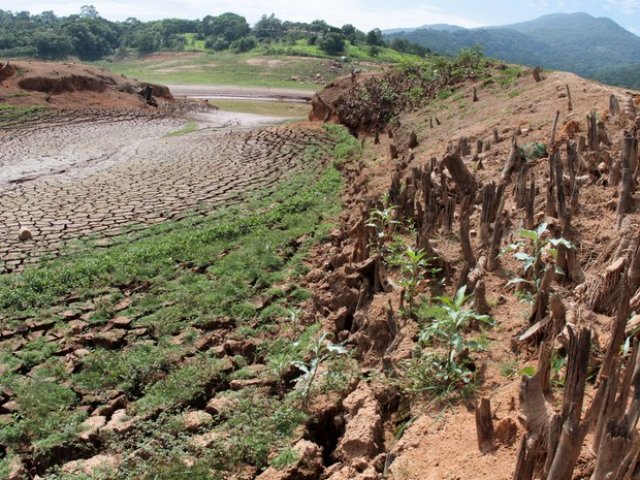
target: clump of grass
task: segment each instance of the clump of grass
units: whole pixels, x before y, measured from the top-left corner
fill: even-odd
[[[165,136],[167,137],[171,137],[182,136],[193,132],[197,130],[198,126],[197,122],[193,121],[190,121],[180,129],[172,132],[167,133]]]
[[[41,116],[47,111],[47,108],[42,106],[17,106],[9,104],[4,104],[0,103],[0,126],[9,126],[14,124],[23,123],[32,120]]]

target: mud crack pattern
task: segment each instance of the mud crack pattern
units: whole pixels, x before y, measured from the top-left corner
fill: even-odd
[[[194,213],[205,213],[220,206],[238,203],[248,193],[271,187],[304,167],[305,150],[311,146],[329,143],[329,137],[322,129],[312,126],[291,125],[256,128],[228,128],[213,125],[182,135],[170,135],[185,125],[183,120],[122,114],[106,118],[66,116],[0,132],[0,264],[6,273],[45,256],[59,256],[68,244],[82,249],[78,240],[89,237],[107,239],[118,236],[123,230],[134,231],[170,219],[179,219]],[[24,226],[32,232],[33,240],[19,241],[18,234]]]

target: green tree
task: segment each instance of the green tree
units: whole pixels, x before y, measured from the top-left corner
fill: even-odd
[[[210,36],[222,36],[229,42],[242,38],[250,33],[250,28],[245,18],[234,13],[228,12],[213,18],[209,23],[208,28],[209,32],[204,32]]]
[[[98,18],[99,14],[96,8],[92,5],[83,5],[80,10],[80,17],[87,18]]]
[[[231,43],[230,48],[236,52],[236,53],[240,53],[247,52],[253,49],[257,46],[257,41],[255,37],[251,36],[247,36],[239,39]]]
[[[138,33],[135,38],[135,44],[140,54],[148,54],[157,51],[160,47],[160,36],[158,32],[149,30]]]
[[[381,30],[376,28],[368,32],[366,39],[366,44],[370,46],[384,46],[385,44],[383,36]]]
[[[269,16],[263,14],[261,18],[255,25],[253,31],[258,40],[281,38],[284,33],[284,29],[282,21],[278,19],[273,13]]]
[[[73,50],[73,44],[70,37],[63,33],[58,33],[51,31],[37,33],[34,38],[34,44],[36,48],[38,58],[52,60],[65,59]]]
[[[319,42],[319,48],[329,55],[337,55],[344,52],[345,44],[344,37],[340,34],[333,32],[325,34]]]

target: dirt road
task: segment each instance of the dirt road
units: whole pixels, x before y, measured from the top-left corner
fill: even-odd
[[[64,115],[55,120],[29,124],[0,133],[0,240],[0,264],[5,270],[13,270],[46,254],[57,255],[65,243],[88,236],[113,237],[125,227],[137,228],[185,216],[190,210],[207,211],[218,206],[240,201],[247,192],[270,186],[303,166],[304,150],[311,144],[322,140],[321,131],[311,126],[278,126],[275,119],[252,115],[218,112],[197,114],[197,127],[177,118],[156,118],[133,114],[98,116]],[[33,235],[33,241],[20,241],[17,236],[22,227],[27,227]]]

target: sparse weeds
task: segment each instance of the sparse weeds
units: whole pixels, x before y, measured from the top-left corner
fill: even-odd
[[[316,388],[316,380],[322,368],[323,370],[321,376],[328,378],[344,373],[333,368],[333,364],[340,356],[348,354],[344,346],[330,342],[328,332],[324,332],[312,340],[309,345],[308,357],[310,356],[309,360],[305,361],[298,360],[293,362],[293,365],[303,373],[296,380],[296,385],[299,390],[304,406],[306,407],[312,393],[312,389]]]
[[[518,66],[508,66],[501,70],[498,76],[498,81],[502,88],[506,89],[511,87],[515,85],[522,74],[522,69]]]

